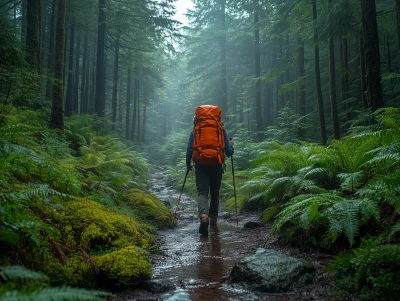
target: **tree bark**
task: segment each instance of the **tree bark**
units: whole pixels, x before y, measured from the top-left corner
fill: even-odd
[[[89,73],[88,68],[88,30],[89,29],[85,28],[84,37],[83,53],[82,62],[82,73],[80,101],[80,114],[82,114],[87,113],[88,103],[87,95],[88,87],[88,83],[87,74]]]
[[[322,92],[321,83],[320,70],[320,66],[319,49],[318,32],[316,24],[317,18],[317,11],[316,0],[312,0],[313,9],[314,31],[314,63],[316,83],[317,98],[318,112],[320,123],[321,141],[324,146],[327,141],[326,128],[325,119],[324,106]]]
[[[74,70],[73,72],[74,66],[74,48],[75,40],[74,42],[75,34],[75,20],[71,25],[69,50],[68,75],[67,90],[65,108],[65,116],[71,116],[73,111],[74,83]]]
[[[96,76],[96,82],[95,111],[99,117],[103,117],[105,113],[105,42],[106,20],[106,7],[105,0],[99,0],[99,9],[98,30],[97,53]]]
[[[118,30],[115,44],[115,48],[114,69],[113,89],[112,96],[112,115],[113,129],[115,129],[117,118],[117,107],[118,87],[118,83],[119,77],[118,79],[119,73],[119,51],[120,35]]]
[[[41,74],[41,0],[28,0],[27,3],[27,31],[26,38],[27,60],[30,65],[35,69],[38,74]]]
[[[145,133],[146,135],[145,130],[147,119],[147,105],[144,105],[143,114],[142,130],[141,137],[141,142],[144,143],[146,142],[145,135]]]
[[[337,104],[336,89],[336,81],[335,58],[334,39],[331,35],[328,39],[328,49],[329,71],[329,89],[330,97],[331,111],[331,115],[333,131],[333,139],[340,140],[340,135]]]
[[[51,110],[50,123],[50,127],[59,130],[63,133],[64,131],[64,98],[63,91],[64,55],[65,29],[65,22],[66,0],[58,0],[58,9],[57,20],[55,50],[55,79],[53,91],[52,106]]]
[[[255,54],[255,76],[256,80],[255,87],[255,110],[256,116],[256,129],[258,133],[257,136],[260,140],[261,137],[261,133],[263,129],[262,115],[261,100],[261,82],[260,78],[261,74],[260,57],[260,50],[259,19],[259,5],[258,0],[254,0],[254,32]]]
[[[130,110],[131,92],[131,70],[132,69],[128,68],[127,85],[127,92],[126,111],[126,122],[125,127],[126,125],[125,132],[125,139],[130,139],[130,134],[129,136],[130,130]]]
[[[397,28],[397,32],[398,38],[399,50],[400,48],[400,0],[395,0],[396,8],[396,12]]]
[[[297,57],[297,77],[299,78],[303,78],[305,74],[304,57],[304,43],[299,33],[297,40],[298,40]],[[301,116],[305,116],[306,114],[305,101],[305,87],[304,83],[302,83],[298,86],[297,93],[297,113]]]
[[[72,112],[76,114],[79,112],[79,88],[80,68],[80,54],[81,34],[81,28],[78,24],[77,41],[77,42],[75,54],[75,60],[74,81],[74,92],[73,101]]]
[[[365,61],[367,102],[369,107],[374,111],[384,106],[383,101],[383,96],[381,82],[381,69],[380,64],[379,41],[377,26],[376,11],[375,0],[361,0],[362,19]]]
[[[220,45],[220,70],[221,92],[220,99],[221,109],[224,114],[228,114],[228,109],[227,80],[227,76],[226,53],[226,33],[225,10],[226,0],[220,0],[220,28],[221,32]]]
[[[21,44],[25,44],[26,42],[26,33],[27,27],[26,29],[27,22],[26,17],[27,19],[27,0],[22,0],[21,5]]]
[[[137,133],[137,137],[136,141],[139,142],[141,141],[141,126],[140,119],[141,121],[140,106],[140,91],[138,88],[137,94],[137,126],[138,128]],[[169,123],[170,127],[168,128],[171,128],[171,120],[169,119],[170,122]],[[138,81],[138,86],[139,88],[139,79]]]
[[[361,88],[361,98],[364,110],[368,108],[368,105],[366,96],[366,92],[365,73],[365,59],[364,55],[363,38],[361,33],[360,35],[359,43],[360,61],[360,68]]]
[[[138,72],[137,67],[135,67],[135,71],[134,90],[134,99],[132,116],[132,120],[131,135],[130,139],[133,141],[134,141],[136,132],[137,112],[138,104],[139,87]]]
[[[55,58],[54,54],[55,48],[55,32],[54,34],[55,28],[55,24],[56,4],[56,0],[53,0],[52,3],[51,23],[50,26],[50,35],[48,51],[47,64],[47,72],[46,93],[46,98],[51,100],[52,96],[53,77],[54,73],[54,62]]]

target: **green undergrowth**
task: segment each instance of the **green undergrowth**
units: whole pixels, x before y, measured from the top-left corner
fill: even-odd
[[[149,253],[157,249],[154,233],[158,229],[174,226],[176,222],[171,213],[155,196],[144,192],[149,185],[151,168],[143,156],[111,134],[107,121],[93,116],[74,116],[66,119],[66,136],[61,137],[46,128],[47,112],[14,108],[0,128],[0,263],[3,268],[21,266],[47,275],[46,280],[41,282],[44,286],[37,286],[39,290],[50,289],[52,285],[65,285],[92,288],[130,285],[151,276],[151,267],[148,257]],[[0,277],[0,282],[4,288],[0,292],[0,300],[14,289],[23,295],[24,291],[18,287],[18,281],[12,278]]]

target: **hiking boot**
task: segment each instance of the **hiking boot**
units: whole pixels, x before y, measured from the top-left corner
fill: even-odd
[[[200,218],[200,220],[199,233],[203,235],[208,235],[208,231],[209,221],[208,215],[204,214],[202,214]]]
[[[217,217],[215,216],[211,216],[210,215],[209,220],[210,225],[217,225]]]

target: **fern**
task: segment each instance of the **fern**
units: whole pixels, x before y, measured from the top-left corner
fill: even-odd
[[[364,181],[364,175],[363,171],[356,171],[358,172],[348,173],[342,173],[338,174],[338,176],[342,181],[341,188],[344,190],[351,191],[351,192],[355,191],[356,188],[359,188]]]
[[[21,191],[4,194],[0,193],[0,197],[4,197],[5,199],[14,200],[29,200],[34,197],[39,198],[37,197],[43,198],[50,197],[48,196],[55,195],[64,197],[68,197],[72,198],[73,197],[49,188],[49,185],[45,184],[31,184],[29,188],[30,189],[19,190]]]
[[[69,287],[56,287],[54,288],[41,288],[37,290],[30,292],[23,292],[16,290],[12,291],[8,291],[2,295],[0,295],[0,301],[81,301],[85,301],[89,300],[96,301],[102,301],[107,300],[100,296],[110,296],[112,294],[98,291],[94,291]]]
[[[32,271],[28,269],[23,266],[8,266],[6,267],[0,267],[0,277],[4,279],[2,280],[9,281],[13,281],[22,279],[29,280],[44,280],[48,277],[40,273]]]

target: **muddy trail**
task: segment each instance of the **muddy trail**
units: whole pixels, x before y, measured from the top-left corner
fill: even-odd
[[[267,245],[263,244],[265,236],[268,231],[268,225],[251,229],[243,227],[248,221],[258,221],[258,215],[240,215],[238,219],[228,212],[221,212],[216,226],[210,227],[208,236],[202,236],[198,234],[199,221],[197,215],[197,206],[194,199],[184,195],[181,200],[178,213],[178,224],[176,228],[160,231],[158,235],[159,253],[152,256],[151,260],[153,264],[152,280],[141,288],[117,293],[115,301],[142,300],[273,300],[287,301],[292,300],[334,300],[330,295],[331,288],[329,278],[321,272],[329,256],[322,254],[304,254],[295,249],[283,248],[273,241]],[[290,293],[280,294],[270,294],[249,291],[242,287],[229,284],[229,275],[234,264],[246,256],[252,255],[257,247],[272,248],[286,254],[310,260],[317,269],[317,274],[313,284]],[[153,174],[153,192],[164,202],[171,203],[171,211],[175,208],[179,193],[165,186],[162,173]]]

